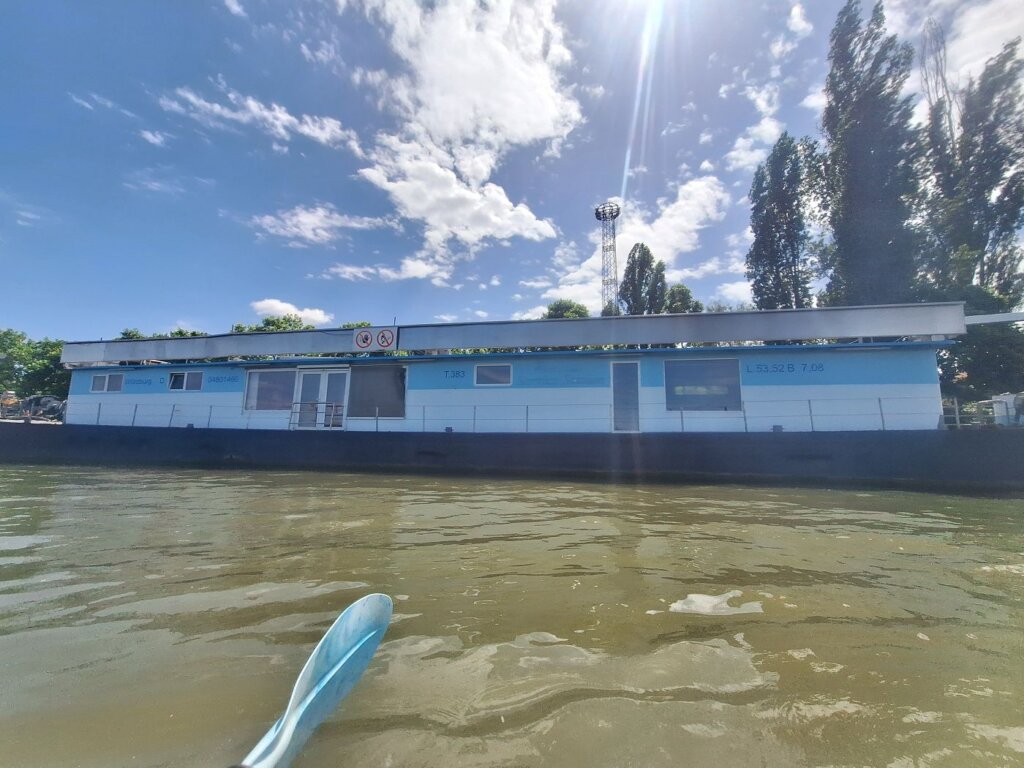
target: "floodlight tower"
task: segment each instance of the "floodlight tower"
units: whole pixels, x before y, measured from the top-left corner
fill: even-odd
[[[617,301],[618,286],[616,252],[616,234],[615,219],[620,215],[620,205],[610,201],[597,206],[595,210],[595,216],[602,224],[602,312]]]

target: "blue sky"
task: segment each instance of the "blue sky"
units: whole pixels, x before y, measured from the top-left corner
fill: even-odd
[[[4,266],[0,326],[65,339],[110,338],[127,326],[160,333],[179,327],[212,332],[290,310],[323,327],[354,320],[406,324],[534,317],[555,298],[571,298],[598,311],[600,300],[599,230],[592,207],[608,198],[622,202],[618,244],[620,274],[630,245],[643,239],[667,265],[670,282],[685,281],[700,300],[736,304],[750,295],[741,264],[749,242],[747,194],[754,168],[781,132],[818,135],[828,38],[840,1],[649,0],[508,2],[379,0],[211,0],[186,2],[52,1],[8,3],[0,35],[0,96],[0,263]],[[951,68],[965,78],[1024,27],[1024,5],[1017,0],[900,0],[886,5],[891,29],[913,43],[930,14],[946,28]]]

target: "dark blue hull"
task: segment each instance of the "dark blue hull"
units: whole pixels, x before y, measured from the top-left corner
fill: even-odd
[[[565,477],[635,482],[658,481],[794,483],[822,485],[846,484],[1015,495],[1024,492],[1024,430],[998,430],[783,433],[513,434],[316,432],[123,427],[70,425],[58,426],[0,423],[0,463],[247,468],[293,468],[315,470],[414,472]]]

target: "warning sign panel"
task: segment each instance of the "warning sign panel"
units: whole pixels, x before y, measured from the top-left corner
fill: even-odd
[[[397,349],[398,335],[398,327],[370,327],[356,329],[353,337],[353,341],[356,351],[388,351]]]

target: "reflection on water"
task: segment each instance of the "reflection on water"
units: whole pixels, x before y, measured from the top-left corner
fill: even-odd
[[[134,471],[2,467],[0,471],[0,764],[15,766],[226,766],[240,759],[278,715],[303,661],[338,612],[360,595],[379,590],[396,597],[395,620],[369,672],[340,713],[321,728],[296,764],[297,768],[336,766],[1007,766],[1024,764],[1024,609],[1024,509],[1015,501],[904,494],[684,486],[621,487],[586,484],[331,474]]]

